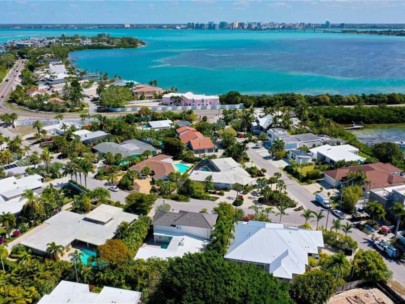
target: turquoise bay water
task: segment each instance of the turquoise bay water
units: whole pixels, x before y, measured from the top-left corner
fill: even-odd
[[[0,42],[32,36],[70,35],[75,34],[90,36],[105,32],[115,36],[134,36],[146,42],[147,46],[138,49],[92,50],[82,51],[71,54],[77,65],[92,72],[106,72],[111,76],[117,75],[126,80],[145,82],[156,79],[162,87],[176,87],[181,91],[192,91],[196,93],[217,94],[235,90],[247,93],[263,93],[296,92],[311,94],[332,93],[348,94],[357,93],[405,92],[405,37],[394,37],[322,33],[318,32],[264,32],[242,31],[208,31],[125,29],[65,30],[8,30],[0,29]]]

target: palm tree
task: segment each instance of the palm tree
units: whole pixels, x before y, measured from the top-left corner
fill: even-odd
[[[11,152],[7,149],[1,152],[0,153],[0,160],[1,164],[8,164],[13,161],[13,156]]]
[[[110,192],[106,189],[101,187],[96,187],[90,194],[91,198],[102,204],[104,204],[108,202],[110,200],[111,196]]]
[[[64,115],[60,113],[61,114],[57,114],[54,118],[54,119],[59,121],[60,124],[62,120],[63,122],[64,116]]]
[[[7,212],[8,213],[3,212],[0,216],[0,221],[3,227],[7,229],[8,229],[11,227],[15,226],[16,222],[16,219],[13,213]]]
[[[274,213],[273,208],[274,207],[268,206],[270,207],[266,207],[264,210],[265,213],[267,217],[268,218],[271,213]]]
[[[308,209],[305,209],[303,212],[303,214],[301,214],[301,218],[302,216],[305,220],[305,225],[307,224],[308,220],[311,220],[309,219],[314,218],[314,215],[312,211]]]
[[[316,220],[316,228],[318,231],[319,223],[324,217],[325,217],[323,213],[323,210],[320,210],[318,213],[314,212],[313,214]]]
[[[392,213],[395,214],[396,218],[395,235],[396,238],[398,232],[401,220],[404,215],[405,217],[405,211],[404,204],[400,202],[396,202],[392,208]]]
[[[88,174],[94,172],[94,167],[91,161],[87,159],[82,159],[79,163],[80,171],[83,173],[85,181],[85,185],[87,188],[87,178]]]
[[[44,206],[32,190],[26,190],[21,197],[23,199],[27,199],[27,200],[23,207],[21,211],[21,215],[25,218],[31,223],[31,222],[36,223],[43,218],[43,217],[45,213]]]
[[[60,245],[58,245],[54,242],[50,242],[52,243],[48,243],[47,246],[46,251],[51,258],[55,261],[56,261],[59,259],[59,255],[62,255],[64,252],[64,247]]]
[[[11,113],[10,115],[9,113],[9,118],[11,125],[12,123],[13,128],[15,128],[15,121],[17,120],[18,116],[16,113]]]
[[[78,277],[77,264],[81,262],[81,256],[84,254],[77,250],[73,251],[75,252],[69,254],[70,260],[73,262],[75,271],[76,281],[77,283],[78,281]]]
[[[72,181],[73,180],[73,176],[75,176],[76,183],[77,181],[77,174],[79,170],[79,167],[77,163],[72,161],[70,161],[64,165],[62,173],[64,176],[69,175],[70,175]]]
[[[341,226],[341,230],[344,232],[345,236],[352,231],[353,225],[351,223],[347,222],[345,224]]]
[[[343,279],[349,274],[350,270],[350,264],[345,255],[341,253],[336,253],[326,258],[324,262],[322,264],[322,268],[327,271],[331,273],[336,279]]]
[[[276,212],[276,216],[279,216],[279,221],[281,224],[282,216],[286,215],[286,214],[285,210],[286,212],[287,206],[285,204],[281,204],[276,207],[276,208],[278,211]]]
[[[0,245],[0,259],[2,267],[3,272],[5,272],[4,259],[7,258],[8,254],[8,251],[6,247],[2,245]]]
[[[359,170],[351,173],[347,176],[347,180],[350,181],[350,182],[352,186],[357,185],[362,186],[367,182],[367,178],[364,172]]]
[[[330,229],[333,230],[331,229],[335,229],[336,233],[341,227],[341,220],[339,219],[334,219],[332,223],[332,225]]]
[[[265,188],[268,182],[266,178],[258,178],[256,182],[256,189],[257,187],[260,191],[264,188]]]
[[[41,120],[37,120],[33,123],[32,127],[37,130],[37,134],[40,134],[41,130],[45,125],[44,124]]]
[[[52,159],[50,152],[46,149],[44,149],[40,157],[41,160],[43,161],[47,172],[49,173],[49,166]]]
[[[84,113],[80,114],[80,116],[82,124],[84,124],[85,120],[90,116],[87,114]]]

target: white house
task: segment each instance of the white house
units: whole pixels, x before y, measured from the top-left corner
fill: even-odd
[[[289,150],[288,153],[288,158],[295,161],[296,163],[301,165],[302,164],[311,163],[312,161],[312,156],[305,152],[306,151],[296,150]]]
[[[171,120],[167,119],[165,120],[152,121],[148,122],[147,127],[148,129],[155,130],[168,129],[172,127],[173,126],[173,122]]]
[[[232,188],[236,184],[249,185],[255,182],[248,172],[245,171],[241,165],[231,158],[221,158],[219,159],[213,159],[205,160],[198,164],[195,168],[190,175],[190,180],[195,181],[204,182],[208,176],[212,176],[212,180],[216,188],[221,189],[228,189]]]
[[[201,251],[208,243],[215,225],[218,215],[183,211],[177,212],[166,212],[158,211],[155,215],[153,223],[154,235],[154,240],[159,246],[144,244],[138,251],[135,259],[146,259],[154,257],[163,258],[176,257],[180,257],[187,253],[193,253]],[[165,245],[159,245],[163,243]]]
[[[163,95],[162,100],[162,104],[165,105],[188,106],[215,106],[220,105],[219,96],[215,95],[207,96],[206,95],[194,94],[190,92],[185,93],[170,93]]]
[[[124,212],[121,208],[102,204],[86,215],[67,211],[61,211],[47,220],[42,224],[31,231],[29,236],[24,236],[20,242],[17,238],[16,243],[20,243],[26,247],[31,249],[33,253],[41,255],[46,254],[46,250],[49,243],[53,242],[66,248],[76,244],[84,246],[99,246],[115,236],[117,227],[124,221],[130,223],[139,217],[136,215]]]
[[[136,304],[141,302],[142,293],[137,291],[128,290],[110,287],[103,287],[100,292],[93,292],[90,286],[87,284],[72,282],[62,280],[49,295],[44,295],[37,304],[56,304],[60,303],[79,304],[105,304],[109,303],[122,304]]]
[[[296,275],[304,273],[308,264],[308,255],[317,255],[320,248],[324,246],[323,236],[321,231],[316,231],[287,227],[282,224],[277,224],[254,221],[247,222],[237,222],[233,242],[225,255],[226,259],[238,262],[255,264],[262,267],[274,276],[283,279],[292,279]]]
[[[363,163],[366,159],[358,155],[359,149],[353,146],[347,144],[343,145],[332,146],[328,144],[320,146],[310,149],[311,153],[316,160],[329,163],[335,163],[339,161],[352,162],[356,162]]]
[[[43,177],[39,175],[36,174],[28,176],[19,178],[14,177],[14,176],[3,179],[0,180],[0,214],[3,212],[7,213],[8,212],[15,214],[18,214],[22,209],[26,201],[25,199],[21,199],[21,197],[26,190],[37,190],[42,189],[43,184],[42,181]]]

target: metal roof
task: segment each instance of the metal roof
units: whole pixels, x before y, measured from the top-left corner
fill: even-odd
[[[157,212],[154,218],[153,225],[160,226],[184,226],[211,229],[213,228],[216,222],[218,215],[214,214],[209,214],[194,212],[181,211],[177,213],[173,212],[167,212],[157,211]]]

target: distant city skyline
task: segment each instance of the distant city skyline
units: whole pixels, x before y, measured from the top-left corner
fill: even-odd
[[[7,24],[11,23],[26,24],[51,23],[55,24],[82,23],[98,23],[103,24],[114,23],[149,24],[166,23],[210,22],[231,21],[247,22],[251,21],[262,22],[279,22],[294,23],[298,22],[313,23],[324,23],[327,19],[332,23],[405,23],[405,1],[385,0],[366,1],[362,0],[304,0],[300,1],[274,0],[231,0],[233,1],[207,0],[160,1],[154,0],[143,1],[129,0],[123,1],[101,0],[55,0],[51,1],[37,0],[0,0],[0,24]]]

